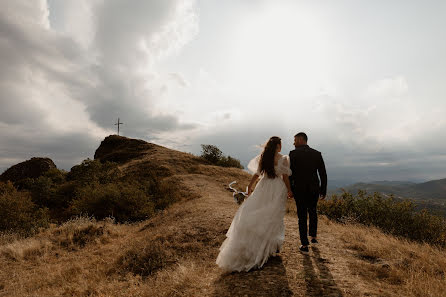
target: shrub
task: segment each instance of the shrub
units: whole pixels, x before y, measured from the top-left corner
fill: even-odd
[[[350,193],[345,192],[339,196],[333,195],[330,200],[321,201],[318,205],[319,212],[325,215],[330,219],[340,222],[355,222],[370,226],[375,226],[388,233],[413,240],[441,246],[446,246],[446,222],[444,218],[431,214],[425,210],[418,212],[414,203],[408,200],[395,200],[392,196],[389,198],[384,198],[379,192],[369,196],[363,191],[359,191],[356,196]]]
[[[79,165],[74,166],[69,173],[56,169],[51,169],[41,176],[36,178],[28,178],[21,181],[21,188],[27,192],[20,192],[11,184],[5,184],[0,190],[2,194],[0,215],[7,211],[0,219],[0,230],[18,230],[18,225],[23,230],[30,230],[40,220],[43,227],[51,216],[52,221],[61,223],[71,217],[85,214],[100,219],[111,216],[115,217],[118,222],[137,221],[151,217],[156,210],[163,209],[179,199],[183,193],[176,183],[161,178],[156,170],[148,169],[142,173],[128,174],[123,176],[116,163],[108,162],[102,163],[97,160],[86,159]],[[13,216],[19,218],[10,220]]]
[[[223,156],[217,163],[217,165],[224,167],[233,167],[237,168],[242,169],[244,168],[241,164],[239,160],[231,157],[232,156]]]
[[[201,146],[202,148],[202,152],[201,157],[206,160],[213,164],[217,164],[220,160],[223,155],[222,151],[216,146],[214,145],[208,145],[202,144]]]
[[[143,180],[139,180],[140,187],[146,194],[154,204],[155,209],[159,210],[164,209],[174,202],[182,198],[179,196],[180,190],[178,184],[170,179],[160,179],[153,175],[149,175]]]
[[[234,158],[230,156],[224,156],[222,152],[217,146],[213,145],[207,145],[203,144],[201,145],[202,149],[202,153],[200,157],[214,165],[225,167],[233,167],[242,169],[244,168],[241,164],[239,160]]]
[[[60,208],[62,203],[64,200],[64,196],[61,196],[58,192],[60,187],[66,180],[66,173],[56,168],[52,168],[46,172],[42,176],[35,178],[26,178],[20,182],[20,188],[28,191],[31,193],[32,201],[39,207],[45,208],[44,207],[52,209],[57,207]]]
[[[78,189],[76,193],[76,197],[73,201],[71,207],[72,214],[76,215],[87,214],[93,216],[97,219],[102,219],[111,216],[115,218],[118,222],[136,221],[145,219],[153,215],[155,206],[150,198],[138,184],[126,183],[111,183],[105,184],[93,183]]]
[[[51,250],[52,246],[51,242],[47,239],[43,238],[28,237],[28,238],[13,241],[0,247],[0,254],[12,260],[16,261],[27,260],[31,260],[42,256],[46,254]]]
[[[116,163],[112,162],[108,162],[102,163],[98,160],[85,159],[81,164],[72,167],[70,171],[67,175],[67,180],[72,181],[76,181],[77,184],[83,185],[93,183],[97,183],[104,184],[114,182],[118,180],[120,176],[120,172],[118,168]]]
[[[29,178],[22,180],[20,184],[21,188],[28,190],[31,194],[32,201],[39,207],[49,209],[51,214],[52,219],[61,222],[66,220],[73,214],[68,210],[73,201],[80,190],[93,184],[101,184],[116,182],[121,175],[115,163],[108,162],[102,163],[96,160],[85,159],[80,165],[75,165],[69,173],[56,169],[58,168],[51,169],[41,176],[37,178]],[[80,214],[76,212],[75,215]]]
[[[170,251],[166,249],[160,240],[152,240],[149,242],[139,242],[124,252],[122,256],[117,259],[116,268],[121,272],[128,272],[145,277],[175,262]]]
[[[49,236],[54,243],[67,249],[73,250],[84,247],[88,243],[97,241],[105,236],[110,234],[110,225],[114,221],[108,219],[98,223],[95,219],[83,216],[79,216],[69,220],[61,225],[54,229],[51,228],[49,231],[51,235]]]
[[[46,227],[49,222],[48,211],[44,208],[39,208],[32,202],[30,192],[18,191],[11,182],[4,183],[0,181],[0,231],[10,231],[19,233],[25,235],[31,235],[40,227]]]

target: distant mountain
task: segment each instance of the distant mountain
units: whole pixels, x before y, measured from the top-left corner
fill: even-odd
[[[356,192],[359,190],[364,190],[371,193],[376,192],[387,194],[392,194],[397,197],[417,199],[427,199],[444,200],[446,203],[446,179],[442,179],[438,180],[435,180],[422,183],[418,183],[403,181],[379,181],[368,183],[357,183],[342,188],[351,192]],[[337,192],[342,191],[339,188]]]
[[[379,192],[385,195],[394,195],[395,198],[404,199],[409,199],[414,200],[417,205],[421,208],[427,208],[446,215],[446,177],[445,179],[435,180],[421,183],[417,183],[404,181],[378,181],[367,183],[356,183],[330,192],[333,194],[340,193],[344,190],[352,193],[356,193],[360,190],[363,190],[369,193]]]
[[[422,198],[427,198],[424,196],[430,196],[430,198],[437,199],[441,199],[446,200],[446,179],[441,179],[439,180],[435,180],[422,183],[414,185],[413,187],[416,191],[417,193],[417,197]]]
[[[375,181],[371,183],[374,184],[378,184],[392,186],[411,186],[416,184],[415,182],[403,181]]]
[[[352,180],[348,180],[336,179],[336,180],[329,178],[328,181],[327,187],[329,192],[331,191],[335,191],[340,188],[342,188],[352,184]]]

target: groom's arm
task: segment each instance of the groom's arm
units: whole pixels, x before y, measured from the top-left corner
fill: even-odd
[[[322,157],[322,154],[320,154],[320,158],[319,162],[318,171],[320,178],[321,182],[320,191],[320,195],[323,197],[325,197],[327,192],[327,175],[325,166],[324,161]]]

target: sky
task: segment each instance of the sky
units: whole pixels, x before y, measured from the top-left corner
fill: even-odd
[[[119,116],[122,123],[120,135],[141,139],[182,151],[200,154],[200,144],[215,144],[226,154],[241,160],[244,165],[260,152],[262,144],[273,135],[282,137],[282,153],[286,154],[293,149],[293,136],[300,131],[308,133],[310,146],[322,152],[331,183],[340,185],[360,181],[391,180],[424,181],[446,177],[446,1],[364,1],[340,0],[336,1],[248,0],[132,0],[6,0],[1,2],[0,20],[0,172],[19,162],[35,157],[50,157],[59,168],[67,170],[87,158],[93,158],[95,150],[106,136],[117,133],[115,124]]]

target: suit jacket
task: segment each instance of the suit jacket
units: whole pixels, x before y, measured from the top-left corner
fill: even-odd
[[[296,195],[303,194],[303,195],[308,194],[316,195],[317,194],[325,196],[327,191],[327,177],[325,165],[321,153],[316,150],[311,148],[307,145],[303,145],[297,147],[289,153],[290,159],[290,167],[292,171],[292,175],[290,177],[290,183],[293,191]]]

